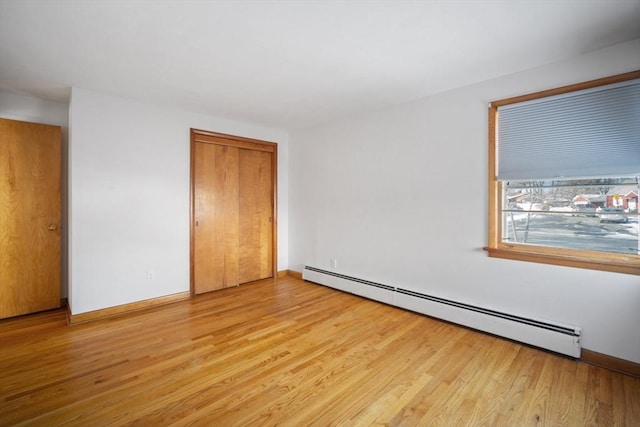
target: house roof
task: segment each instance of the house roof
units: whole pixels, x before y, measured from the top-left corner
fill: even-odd
[[[580,194],[573,197],[572,201],[575,205],[576,202],[580,202],[591,203],[595,201],[595,202],[604,201],[605,198],[606,197],[598,194]]]
[[[627,197],[631,196],[638,197],[638,185],[621,185],[614,188],[608,192],[607,191],[607,196],[611,196],[618,195],[623,197]]]
[[[539,66],[640,37],[640,0],[406,1],[169,1],[0,0],[0,89],[67,103],[72,86],[290,130],[309,126],[367,111],[372,111]]]

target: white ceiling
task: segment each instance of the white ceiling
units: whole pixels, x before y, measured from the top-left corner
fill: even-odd
[[[314,125],[357,113],[415,100],[439,92],[527,69],[596,49],[640,37],[640,0],[386,1],[124,1],[0,0],[0,89],[68,103],[71,85],[132,98],[277,127],[287,130]]]

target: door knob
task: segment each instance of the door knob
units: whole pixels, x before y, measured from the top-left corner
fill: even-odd
[[[58,229],[57,225],[53,224],[49,224],[48,226],[48,230],[52,231],[56,231]]]

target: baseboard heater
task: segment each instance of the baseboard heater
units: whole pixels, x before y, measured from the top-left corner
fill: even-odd
[[[303,279],[368,298],[489,333],[577,358],[581,355],[581,327],[547,321],[539,320],[489,309],[421,293],[414,291],[350,276],[305,265],[303,272]]]

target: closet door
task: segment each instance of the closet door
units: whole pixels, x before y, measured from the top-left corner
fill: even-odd
[[[239,191],[239,148],[197,142],[195,146],[195,172],[194,177],[195,201],[194,270],[196,293],[202,293],[237,285],[239,284],[238,276],[239,266],[238,252],[239,248],[239,207],[238,203]]]
[[[61,127],[0,119],[0,318],[8,317],[60,307],[60,223]]]
[[[192,282],[192,294],[198,294],[274,276],[275,230],[275,171],[276,159],[275,144],[201,131],[192,130]]]
[[[272,255],[272,221],[273,204],[272,197],[273,184],[272,179],[272,153],[254,150],[240,149],[240,187],[239,202],[240,224],[239,277],[241,283],[272,277],[273,273]]]

